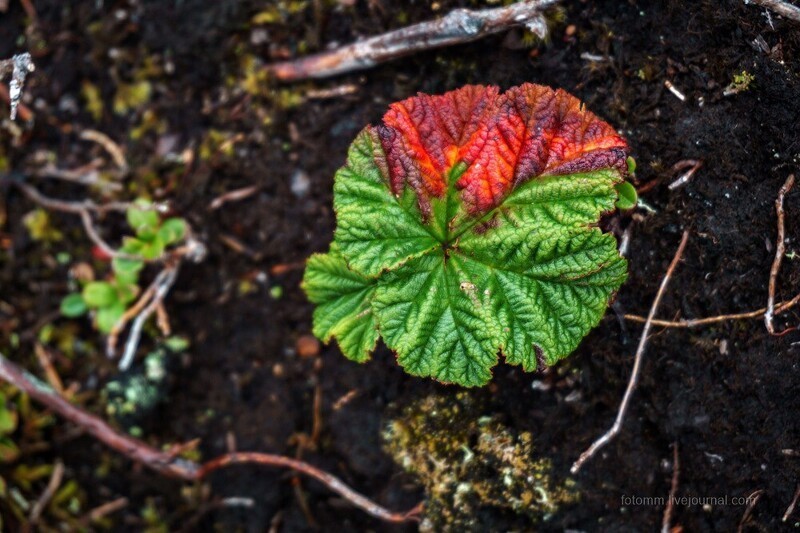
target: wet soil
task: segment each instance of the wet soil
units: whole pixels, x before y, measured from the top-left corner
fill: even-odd
[[[345,361],[335,345],[323,347],[318,357],[298,357],[296,339],[310,332],[312,308],[299,288],[301,268],[273,270],[327,249],[333,231],[332,178],[354,136],[365,124],[377,122],[389,103],[420,91],[438,94],[469,82],[507,87],[528,81],[566,88],[628,137],[641,183],[663,180],[642,198],[654,209],[608,222],[630,230],[630,276],[608,315],[572,356],[543,375],[500,364],[489,387],[473,391],[514,428],[536,434],[538,451],[552,459],[559,476],[612,423],[630,372],[641,325],[619,319],[623,313],[646,314],[684,228],[692,231],[689,244],[662,303],[660,316],[694,318],[764,307],[776,235],[774,199],[800,157],[800,27],[738,1],[566,1],[547,44],[519,48],[520,34],[501,35],[468,45],[420,54],[364,72],[318,82],[264,88],[262,95],[236,89],[243,54],[269,61],[427,19],[457,6],[474,7],[479,2],[389,2],[320,2],[261,27],[250,20],[273,2],[121,1],[35,2],[43,43],[28,94],[37,123],[15,146],[2,133],[11,171],[24,172],[35,152],[48,149],[65,168],[104,154],[98,147],[78,140],[75,132],[88,127],[105,132],[125,148],[136,187],[153,187],[193,224],[210,250],[206,262],[185,268],[167,305],[174,329],[192,339],[189,354],[174,372],[167,402],[144,422],[150,443],[171,443],[200,438],[204,458],[223,453],[233,437],[237,448],[295,455],[297,434],[312,432],[315,389],[321,394],[321,434],[316,449],[304,451],[303,457],[392,509],[410,508],[422,497],[421,489],[382,452],[380,433],[389,416],[429,392],[452,394],[457,390],[404,375],[384,347],[365,366]],[[743,530],[777,531],[798,521],[780,522],[800,478],[800,393],[798,332],[772,338],[758,318],[689,330],[654,328],[638,388],[621,435],[575,477],[581,500],[537,527],[542,530],[625,531],[654,529],[662,521],[663,505],[625,505],[623,497],[667,497],[670,487],[673,442],[680,446],[679,497],[728,497],[729,505],[677,505],[671,523],[688,531],[732,531],[742,522],[747,506],[732,501],[763,490]],[[210,496],[188,498],[182,485],[132,465],[87,438],[64,438],[68,425],[54,429],[55,452],[89,494],[88,508],[125,495],[131,503],[113,518],[116,529],[141,530],[144,505],[155,506],[170,530],[304,531],[313,529],[308,516],[324,531],[390,530],[311,481],[302,483],[309,514],[304,512],[289,474],[243,466],[217,473],[210,481]],[[68,238],[45,251],[29,239],[20,219],[34,206],[12,189],[4,188],[9,244],[2,262],[2,299],[16,307],[21,331],[56,309],[65,292],[66,268],[41,259],[64,248],[77,257],[87,246],[76,219],[54,214]],[[151,100],[141,109],[121,115],[108,111],[117,85],[134,79],[150,54],[171,66],[154,76]],[[165,139],[196,154],[211,129],[239,135],[229,156],[196,161],[177,172],[158,155]],[[65,378],[90,390],[112,374],[112,367],[99,356],[59,368]],[[26,48],[18,39],[29,23],[19,3],[0,16],[0,58]],[[353,93],[286,106],[273,96],[343,86],[354,85]],[[668,190],[672,164],[689,158],[705,162],[690,183]],[[778,281],[779,299],[792,298],[800,284],[797,259],[786,259]],[[800,237],[798,193],[787,196],[787,249],[791,257]],[[207,205],[222,192],[251,185],[260,187],[254,196],[210,212]],[[85,108],[81,91],[87,79],[98,88],[108,110],[96,121]],[[167,125],[132,141],[129,132],[151,108]],[[754,77],[745,91],[723,97],[724,88],[743,70]],[[532,527],[497,512],[489,517],[495,530]],[[78,198],[83,189],[50,182],[45,188],[51,195]],[[800,313],[792,311],[776,320],[780,328],[796,326]],[[221,506],[230,497],[252,498],[253,506]],[[36,362],[21,349],[11,355],[33,369]],[[667,79],[687,97],[683,102],[664,87]],[[244,253],[224,244],[230,236],[244,245]],[[96,478],[98,460],[108,463],[109,473]],[[305,176],[309,190],[291,190]],[[100,342],[88,326],[82,336]]]

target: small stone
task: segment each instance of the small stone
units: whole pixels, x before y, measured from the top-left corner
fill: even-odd
[[[302,358],[309,358],[317,356],[320,350],[320,343],[313,335],[303,335],[297,339],[295,348],[298,356]]]
[[[308,193],[310,189],[310,180],[308,175],[303,169],[298,169],[291,175],[290,188],[293,194],[299,198],[305,197]]]

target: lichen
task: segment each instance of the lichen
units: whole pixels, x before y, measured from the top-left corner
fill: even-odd
[[[528,432],[517,432],[503,423],[497,415],[482,416],[479,403],[463,392],[451,397],[431,395],[407,407],[400,416],[389,423],[384,433],[385,448],[398,464],[418,478],[426,490],[425,516],[420,531],[469,531],[485,529],[483,510],[490,508],[518,515],[533,524],[549,518],[564,504],[576,501],[577,497],[572,480],[557,480],[551,475],[552,464],[549,458],[534,455],[534,437]]]

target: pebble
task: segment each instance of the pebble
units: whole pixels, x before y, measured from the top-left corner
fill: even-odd
[[[296,346],[295,346],[297,355],[302,358],[309,358],[317,356],[320,350],[320,342],[312,335],[305,334],[299,337],[296,342]]]
[[[293,194],[299,198],[305,197],[308,193],[310,189],[310,179],[307,173],[303,169],[298,169],[292,174],[290,182],[290,188]]]

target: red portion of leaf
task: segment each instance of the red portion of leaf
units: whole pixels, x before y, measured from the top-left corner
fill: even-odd
[[[390,185],[394,194],[398,194],[407,183],[417,192],[423,213],[428,213],[430,197],[442,197],[447,191],[447,173],[463,156],[464,149],[471,144],[478,130],[485,129],[494,114],[498,92],[496,87],[466,86],[458,90],[441,95],[422,94],[391,105],[383,119],[384,124],[377,129],[383,147],[385,151],[390,174]]]
[[[391,190],[398,195],[406,184],[416,190],[423,215],[429,215],[431,197],[443,197],[447,190],[447,173],[461,160],[469,166],[457,183],[469,213],[482,213],[498,205],[516,185],[538,176],[565,174],[610,168],[626,172],[627,143],[609,125],[584,108],[579,100],[564,91],[533,84],[525,84],[501,94],[496,87],[469,86],[438,96],[422,94],[392,105],[377,130],[386,158],[383,168],[388,168]]]

